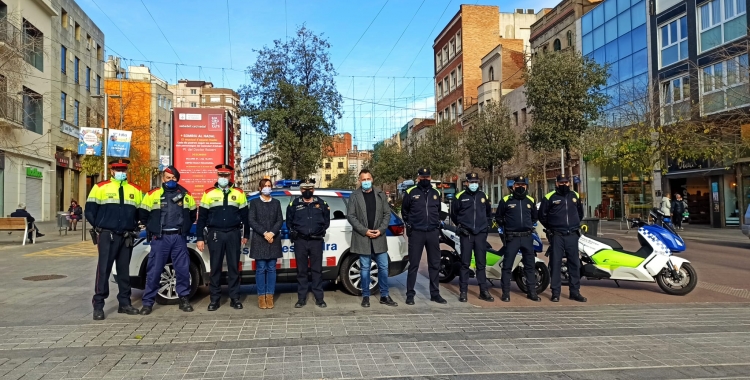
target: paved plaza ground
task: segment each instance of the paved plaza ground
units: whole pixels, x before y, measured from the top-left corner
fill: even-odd
[[[304,309],[294,309],[296,286],[279,284],[275,310],[257,310],[254,285],[242,286],[244,310],[233,310],[226,301],[217,312],[207,312],[208,290],[201,287],[194,301],[195,313],[183,313],[174,306],[156,306],[151,316],[118,315],[113,295],[105,308],[107,319],[102,322],[91,321],[91,301],[96,255],[93,244],[81,241],[81,232],[60,237],[50,224],[40,225],[46,235],[35,245],[20,246],[20,236],[0,233],[0,379],[315,379],[319,378],[616,379],[750,379],[750,241],[736,229],[715,230],[689,225],[684,235],[689,249],[683,256],[692,261],[699,278],[698,288],[686,297],[667,296],[656,285],[582,280],[582,293],[590,299],[586,305],[568,300],[566,288],[560,303],[550,303],[547,289],[540,304],[525,299],[514,284],[511,303],[499,302],[499,283],[492,289],[496,303],[478,301],[476,285],[470,288],[469,303],[457,302],[457,280],[440,288],[448,305],[429,303],[425,264],[418,282],[416,306],[405,306],[405,274],[391,278],[391,294],[399,305],[396,309],[375,303],[367,310],[359,306],[360,299],[343,293],[336,284],[326,284],[327,309],[319,309],[310,302]],[[603,223],[604,236],[618,239],[627,249],[637,246],[634,232],[619,231],[616,221]],[[29,282],[23,277],[59,274],[65,278]],[[141,290],[133,290],[133,306],[140,307]],[[490,242],[500,245],[494,236]]]

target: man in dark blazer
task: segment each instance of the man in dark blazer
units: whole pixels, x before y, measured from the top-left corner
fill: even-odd
[[[386,195],[379,189],[372,188],[373,177],[371,172],[367,169],[362,169],[359,175],[360,186],[350,196],[347,206],[347,219],[352,227],[352,233],[350,251],[359,255],[361,270],[360,282],[362,290],[362,307],[369,307],[370,287],[371,280],[370,271],[372,258],[374,258],[378,269],[378,283],[380,290],[380,303],[390,306],[398,306],[389,295],[388,278],[388,249],[386,235],[386,231],[390,221],[391,211]]]

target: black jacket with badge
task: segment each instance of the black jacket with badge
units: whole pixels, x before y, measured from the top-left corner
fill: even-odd
[[[538,213],[534,198],[525,194],[521,196],[513,194],[504,196],[499,203],[496,211],[495,218],[499,224],[503,226],[506,232],[528,232],[534,230],[534,224],[538,219]]]
[[[287,207],[286,218],[287,226],[291,233],[294,232],[298,237],[305,238],[323,238],[330,225],[330,208],[323,199],[314,196],[312,202],[306,203],[302,197],[294,198]]]
[[[539,221],[549,230],[563,232],[567,232],[579,228],[584,212],[578,193],[572,190],[562,193],[556,190],[547,194],[541,203]]]
[[[402,218],[407,227],[419,231],[431,231],[436,229],[440,226],[441,194],[438,190],[431,186],[426,189],[419,186],[414,186],[406,190],[402,205]]]
[[[451,220],[457,225],[468,230],[473,234],[478,234],[483,232],[487,232],[492,214],[491,206],[485,193],[481,191],[472,192],[467,189],[458,193],[452,203],[451,212]]]
[[[178,184],[177,188],[173,190],[168,190],[163,187],[157,187],[148,192],[144,198],[139,208],[139,220],[145,225],[148,232],[155,236],[161,235],[163,226],[162,209],[169,207],[179,207],[182,213],[182,218],[181,233],[184,237],[188,235],[192,226],[195,222],[197,218],[197,210],[195,202],[190,193],[183,187]],[[167,197],[168,193],[172,197]]]

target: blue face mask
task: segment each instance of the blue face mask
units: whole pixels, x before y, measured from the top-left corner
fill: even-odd
[[[165,182],[165,187],[168,189],[173,189],[177,188],[177,182],[173,180],[172,180]]]
[[[366,191],[370,190],[372,187],[372,181],[362,181],[361,184],[362,189]]]
[[[114,176],[115,180],[120,181],[125,181],[127,178],[127,174],[126,172],[122,172],[118,171],[114,173]]]
[[[478,190],[479,186],[479,184],[477,183],[470,183],[468,186],[469,190],[473,192],[476,192]]]

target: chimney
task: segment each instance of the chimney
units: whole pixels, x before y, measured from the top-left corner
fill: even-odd
[[[516,9],[516,13],[521,14],[525,13],[524,12],[524,10],[522,9]]]
[[[535,14],[534,9],[527,9],[527,14],[533,14],[531,15]]]

